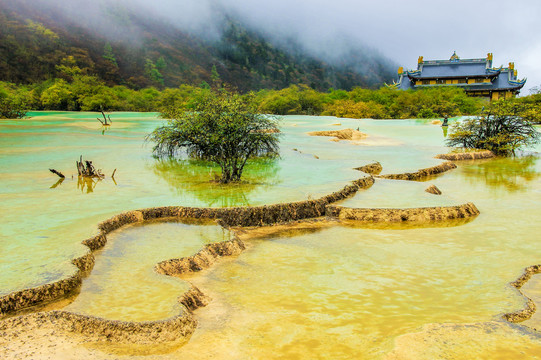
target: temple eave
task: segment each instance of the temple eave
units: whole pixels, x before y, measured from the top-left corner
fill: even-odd
[[[418,88],[441,87],[458,87],[463,88],[466,92],[485,91],[514,91],[522,89],[525,84],[509,87],[498,87],[500,88],[485,87],[488,85],[485,83],[479,83],[477,84],[426,84],[412,85],[412,88]]]
[[[454,75],[444,76],[418,76],[407,74],[408,78],[412,80],[441,80],[439,79],[446,80],[457,80],[467,78],[465,79],[478,78],[484,78],[489,79],[494,78],[500,75],[500,72],[494,72],[496,73],[480,74],[474,75],[474,74],[467,76],[458,76]]]
[[[521,89],[524,85],[524,84],[519,86],[506,88],[484,88],[480,89],[472,88],[465,88],[463,89],[467,92],[482,92],[489,91],[493,92],[498,91],[496,92],[513,91],[517,91]]]

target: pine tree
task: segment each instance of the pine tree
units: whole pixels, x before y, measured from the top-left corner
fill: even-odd
[[[112,47],[109,42],[107,42],[104,47],[104,52],[102,56],[105,59],[109,61],[117,67],[118,67],[118,63],[117,63],[115,55],[114,55]]]

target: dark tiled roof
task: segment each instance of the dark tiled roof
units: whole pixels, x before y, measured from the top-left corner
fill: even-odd
[[[509,70],[505,69],[507,70],[502,71],[500,75],[496,78],[492,84],[492,89],[521,89],[524,85],[525,81],[517,82],[515,76],[512,74],[513,70]]]
[[[443,78],[474,77],[483,77],[488,75],[486,64],[485,62],[477,63],[466,63],[457,62],[453,63],[431,65],[427,64],[423,64],[421,71],[421,75],[415,78],[425,79],[428,78]]]
[[[488,73],[481,75],[443,75],[425,76],[424,74],[418,75],[412,75],[408,74],[409,79],[421,80],[425,80],[446,79],[467,78],[477,78],[481,77],[486,78],[491,78],[495,77],[499,75],[499,72],[490,72],[492,73]]]

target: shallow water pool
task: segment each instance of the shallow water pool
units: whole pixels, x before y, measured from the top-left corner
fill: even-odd
[[[167,317],[175,312],[176,300],[191,282],[212,298],[210,305],[195,312],[200,324],[187,345],[155,358],[218,358],[222,359],[307,358],[345,359],[496,358],[520,358],[541,353],[540,337],[526,328],[502,322],[501,314],[522,308],[524,299],[508,284],[522,274],[523,268],[540,262],[541,252],[537,242],[541,207],[541,165],[538,152],[526,157],[458,162],[458,168],[424,182],[408,182],[376,179],[375,185],[340,204],[355,207],[409,207],[454,205],[472,201],[482,212],[475,220],[428,227],[364,226],[347,223],[309,231],[290,231],[262,239],[248,241],[248,250],[237,257],[225,259],[212,268],[181,280],[152,273],[152,264],[170,257],[190,256],[211,239],[224,240],[221,228],[200,224],[154,224],[142,227],[131,227],[110,235],[110,242],[97,256],[96,268],[83,285],[81,295],[67,309],[115,319],[152,320]],[[300,116],[285,117],[282,124],[281,157],[273,161],[256,161],[246,171],[246,183],[231,188],[209,183],[217,169],[200,162],[155,160],[151,155],[151,145],[144,145],[144,136],[161,123],[155,114],[113,113],[113,126],[103,132],[92,113],[36,113],[32,119],[15,121],[0,120],[0,200],[3,210],[0,232],[0,294],[57,280],[76,271],[69,260],[88,251],[79,242],[95,234],[97,223],[122,211],[163,205],[214,206],[258,205],[315,198],[335,191],[364,174],[352,169],[379,160],[385,173],[409,172],[441,163],[432,156],[447,152],[441,127],[419,120],[361,120]],[[71,179],[79,155],[95,163],[107,176],[117,169],[116,176],[88,186]],[[359,145],[306,135],[308,131],[331,130],[350,127],[368,133],[370,141]],[[48,172],[49,167],[65,172],[67,179],[58,185],[56,176]],[[423,189],[434,183],[443,192],[441,197],[425,193]],[[515,348],[498,349],[495,344],[516,344]],[[483,339],[476,344],[466,339]]]

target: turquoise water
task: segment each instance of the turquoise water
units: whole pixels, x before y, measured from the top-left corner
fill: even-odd
[[[113,125],[104,131],[96,119],[97,113],[29,112],[30,119],[20,120],[0,120],[0,183],[0,201],[4,210],[0,235],[0,259],[4,270],[0,276],[0,294],[53,281],[73,273],[74,269],[69,260],[87,251],[79,242],[95,234],[97,223],[125,210],[167,205],[212,206],[256,205],[316,198],[337,190],[361,175],[352,169],[377,159],[383,163],[386,173],[429,166],[439,163],[431,154],[443,151],[441,128],[422,122],[386,121],[382,122],[341,119],[342,126],[333,126],[337,119],[329,117],[294,116],[285,118],[282,123],[281,158],[274,161],[256,162],[246,168],[246,184],[230,187],[208,183],[220,170],[207,164],[153,159],[151,152],[152,145],[144,142],[145,136],[163,122],[155,113],[116,113],[112,115]],[[345,142],[331,142],[328,138],[307,136],[305,132],[360,126],[361,130],[373,134],[383,146],[359,146]],[[108,176],[95,184],[82,184],[77,181],[75,162],[82,155]],[[67,178],[60,184],[49,168],[63,172]],[[405,146],[423,140],[423,147]],[[109,177],[116,168],[115,182]]]
[[[237,257],[221,261],[209,270],[185,278],[212,297],[210,305],[197,311],[198,329],[186,345],[156,359],[200,358],[243,359],[285,358],[368,359],[471,358],[509,359],[534,358],[541,352],[541,340],[520,327],[512,327],[502,322],[499,315],[522,308],[523,300],[508,284],[520,275],[525,267],[541,262],[541,251],[537,242],[541,207],[541,162],[536,152],[527,157],[457,162],[459,168],[420,183],[377,179],[374,186],[341,203],[345,206],[374,207],[408,207],[452,205],[473,201],[482,213],[472,221],[425,228],[359,226],[351,223],[304,231],[288,231],[257,240],[247,240],[248,250]],[[14,121],[0,120],[0,204],[3,210],[0,231],[0,294],[59,279],[75,271],[69,260],[87,251],[79,242],[95,233],[97,223],[119,212],[145,207],[169,205],[208,206],[258,205],[314,198],[337,190],[364,174],[352,169],[379,160],[385,173],[409,172],[441,163],[433,155],[447,152],[442,128],[421,120],[360,120],[326,117],[288,116],[283,119],[280,159],[253,162],[246,171],[246,183],[227,188],[210,182],[217,170],[202,162],[155,160],[151,155],[151,145],[144,145],[144,136],[162,122],[155,114],[113,113],[113,125],[103,132],[93,113],[35,113],[32,119]],[[76,312],[126,320],[155,320],[176,313],[176,299],[189,285],[182,280],[154,274],[151,265],[166,258],[188,256],[213,239],[220,241],[228,236],[212,224],[154,224],[130,227],[111,234],[109,244],[96,255],[96,268],[84,283],[79,297],[67,308]],[[93,161],[108,177],[92,186],[92,191],[71,179],[79,155]],[[309,131],[357,128],[370,136],[359,144],[306,135]],[[432,183],[444,192],[440,197],[423,192]],[[60,184],[48,167],[63,171],[68,178]],[[115,181],[108,176],[116,169]],[[493,344],[506,344],[504,349]]]

